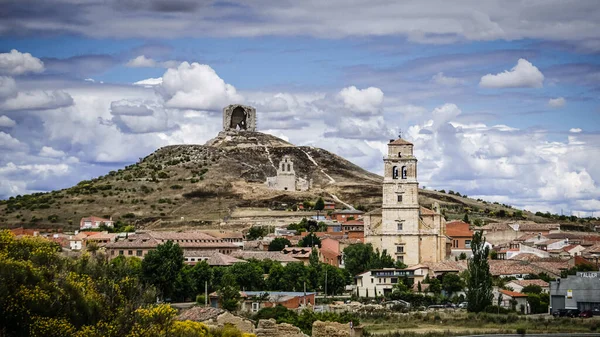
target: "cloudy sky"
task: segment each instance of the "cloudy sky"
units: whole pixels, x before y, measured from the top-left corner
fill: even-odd
[[[166,144],[202,144],[221,130],[221,107],[231,103],[246,103],[257,107],[259,129],[301,145],[312,145],[328,149],[380,175],[386,142],[400,133],[415,144],[421,186],[455,191],[528,209],[586,216],[600,210],[600,7],[597,1],[397,1],[284,1],[98,0],[4,0],[0,20],[0,198],[66,187],[131,163]]]

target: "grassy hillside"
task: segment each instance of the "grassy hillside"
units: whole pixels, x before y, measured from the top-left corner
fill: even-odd
[[[215,227],[225,219],[234,226],[248,219],[279,218],[283,221],[308,215],[301,212],[284,212],[293,204],[322,197],[329,201],[335,201],[340,208],[352,205],[368,211],[381,206],[381,178],[328,151],[311,147],[298,147],[273,136],[257,132],[223,133],[205,145],[181,145],[164,147],[142,159],[137,163],[66,189],[15,197],[0,202],[0,227],[78,228],[80,218],[92,215],[109,218],[138,226],[167,227]],[[510,219],[527,219],[541,222],[558,221],[554,218],[538,216],[503,205],[463,197],[455,193],[421,190],[419,200],[422,205],[429,207],[435,202],[439,203],[448,220],[462,219],[466,213],[472,221],[479,219],[485,223]],[[264,185],[267,177],[276,176],[276,166],[285,154],[292,158],[297,176],[312,180],[313,186],[308,192],[274,191]],[[285,210],[277,212],[272,209]]]

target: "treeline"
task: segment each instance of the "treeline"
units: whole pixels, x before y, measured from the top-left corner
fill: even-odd
[[[137,258],[118,258],[109,262],[102,254],[93,255],[85,254],[77,258],[64,257],[59,254],[60,246],[53,242],[37,237],[25,237],[17,240],[9,230],[2,230],[0,234],[0,336],[94,337],[107,336],[121,337],[154,336],[243,336],[237,329],[210,330],[202,323],[187,321],[175,321],[176,310],[167,305],[155,305],[157,290],[153,283],[144,279],[145,265]]]

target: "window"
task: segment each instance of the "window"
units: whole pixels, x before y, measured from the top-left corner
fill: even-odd
[[[398,278],[391,278],[390,281],[390,283],[395,284],[399,283],[398,282]]]
[[[397,258],[397,262],[398,261],[402,263],[404,263],[404,256],[398,256]]]
[[[258,312],[259,310],[260,304],[257,302],[253,302],[252,305],[252,312]]]
[[[142,250],[137,250],[136,252],[136,256],[142,256],[143,252],[142,254]]]
[[[111,256],[114,256],[115,252],[114,250],[111,250]]]
[[[406,166],[403,166],[402,169],[402,179],[407,179],[407,170]]]
[[[119,250],[119,255],[124,255],[124,251],[123,250]]]
[[[397,253],[404,253],[404,247],[403,245],[399,245],[398,247],[397,245]]]
[[[402,202],[403,198],[403,196],[402,195],[398,195],[397,198],[397,200],[400,204]]]
[[[129,250],[128,253],[128,255],[133,255],[133,251],[131,250]]]
[[[401,155],[401,152],[398,152],[398,156],[400,159]]]
[[[403,229],[403,225],[402,223],[398,223],[397,225],[397,229],[398,231],[402,231]]]
[[[392,171],[392,178],[394,179],[398,179],[398,168],[397,166],[393,166]]]
[[[471,243],[471,240],[465,240],[465,248],[472,248],[470,247]]]

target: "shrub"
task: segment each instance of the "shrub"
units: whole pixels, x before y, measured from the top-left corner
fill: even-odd
[[[157,178],[165,179],[169,177],[167,173],[163,171],[162,171],[160,172],[159,172],[157,176],[159,177]]]
[[[170,188],[175,190],[182,189],[183,189],[183,186],[181,185],[174,185],[170,186]]]
[[[516,331],[517,334],[521,335],[525,335],[526,333],[526,329],[521,327],[522,328],[517,328]]]

